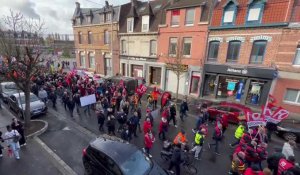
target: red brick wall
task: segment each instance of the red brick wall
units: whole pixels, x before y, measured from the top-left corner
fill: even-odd
[[[300,80],[284,79],[278,79],[276,85],[275,90],[273,91],[277,93],[273,93],[273,94],[277,100],[280,106],[284,107],[284,108],[293,113],[297,113],[300,114],[300,105],[295,105],[284,102],[284,98],[287,88],[293,89],[297,89],[300,90]]]

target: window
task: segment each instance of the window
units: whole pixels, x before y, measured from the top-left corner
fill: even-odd
[[[104,44],[109,44],[110,42],[110,32],[107,30],[105,30],[104,33]]]
[[[88,44],[92,44],[93,40],[92,32],[89,31],[88,34]]]
[[[262,14],[263,10],[264,4],[260,2],[256,2],[254,3],[253,3],[249,6],[247,19],[247,23],[260,23],[261,21]]]
[[[230,41],[229,43],[227,55],[227,62],[237,62],[237,61],[239,57],[240,48],[241,44],[241,41]]]
[[[128,18],[127,21],[127,32],[133,32],[134,24],[134,18]]]
[[[105,22],[111,22],[111,13],[106,13],[105,16]]]
[[[89,53],[89,68],[95,69],[93,68],[95,68],[95,60],[94,53]]]
[[[220,42],[218,41],[211,41],[209,44],[208,59],[208,61],[216,61],[218,57],[218,53]]]
[[[292,89],[287,89],[284,99],[284,101],[292,103],[295,103],[300,104],[300,90]]]
[[[189,9],[186,10],[185,25],[193,25],[194,23],[195,13],[195,9],[193,8]]]
[[[183,38],[183,55],[186,56],[190,56],[191,54],[191,50],[192,38]]]
[[[79,25],[81,24],[81,18],[79,17],[77,18],[76,19],[76,24]]]
[[[264,58],[265,51],[266,49],[267,41],[255,41],[253,44],[250,60],[250,63],[253,64],[261,64],[263,62]]]
[[[90,23],[91,25],[92,21],[92,16],[87,16],[87,20],[89,24]]]
[[[104,23],[104,14],[99,14],[100,16],[100,23]]]
[[[300,46],[297,47],[299,48],[297,48],[295,57],[294,62],[293,64],[296,65],[300,65]]]
[[[224,8],[223,21],[223,25],[232,25],[234,24],[235,16],[236,7],[234,3],[232,2],[230,3]]]
[[[104,58],[105,71],[105,75],[109,75],[112,76],[112,63],[111,58]]]
[[[82,32],[78,32],[78,43],[81,44],[82,44]]]
[[[177,53],[177,38],[170,38],[169,49],[169,55],[171,56],[175,56]]]
[[[171,26],[178,26],[179,25],[180,17],[180,10],[174,10],[172,11],[171,12]]]
[[[149,16],[142,16],[142,32],[148,32],[149,28]]]
[[[84,52],[80,52],[79,55],[80,53],[80,66],[84,68],[86,67],[85,61],[85,57]]]
[[[157,52],[157,44],[156,40],[151,40],[150,43],[150,56],[156,56]]]
[[[122,54],[125,54],[126,52],[126,40],[122,40],[121,43],[121,50]]]

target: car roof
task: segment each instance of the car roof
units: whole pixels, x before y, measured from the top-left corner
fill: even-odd
[[[11,94],[14,96],[18,98],[20,95],[21,97],[25,96],[24,92],[19,92],[21,93],[17,93]],[[30,96],[33,96],[35,94],[31,93],[30,92]]]
[[[90,146],[95,149],[102,152],[114,160],[117,164],[122,164],[125,160],[126,162],[127,158],[135,152],[139,150],[137,147],[131,144],[130,144],[119,138],[114,136],[111,136],[104,134],[95,139],[94,141],[90,142]]]
[[[15,84],[14,82],[1,82],[1,86],[2,85]]]

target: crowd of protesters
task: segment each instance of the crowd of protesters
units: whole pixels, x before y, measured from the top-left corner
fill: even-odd
[[[167,137],[169,128],[172,125],[177,128],[177,112],[175,103],[172,102],[170,97],[158,108],[158,100],[162,93],[156,87],[147,95],[146,114],[142,117],[141,99],[143,94],[136,91],[133,95],[129,96],[123,82],[116,84],[110,81],[106,81],[98,82],[91,79],[87,76],[80,76],[73,72],[68,73],[56,73],[40,75],[32,78],[33,83],[32,92],[38,96],[45,103],[51,102],[53,108],[56,108],[57,103],[62,103],[72,119],[75,108],[77,113],[81,115],[82,108],[85,115],[91,115],[91,110],[95,111],[98,121],[99,132],[111,135],[117,135],[128,142],[143,133],[144,145],[143,151],[151,157],[151,149],[156,140],[154,132],[158,131],[158,139],[165,141]],[[272,174],[275,175],[296,175],[299,171],[297,166],[295,166],[295,157],[293,151],[296,145],[294,141],[289,141],[285,143],[282,150],[275,150],[274,154],[267,153],[267,147],[271,134],[262,126],[248,128],[246,122],[241,122],[238,126],[234,135],[235,141],[229,145],[233,150],[231,168],[229,174],[238,175]],[[228,125],[228,116],[225,114],[217,116],[215,121],[208,121],[210,119],[206,104],[202,104],[199,108],[199,113],[195,122],[195,126],[192,130],[195,138],[190,142],[194,146],[187,151],[193,152],[194,159],[201,160],[201,155],[208,132],[208,125],[211,123],[213,127],[212,136],[214,143],[208,143],[208,148],[214,147],[214,151],[216,155],[220,155],[219,148],[219,142],[225,138],[224,135]],[[168,170],[170,173],[174,173],[172,170],[175,166],[176,174],[180,174],[180,165],[182,161],[181,152],[188,143],[185,130],[181,130],[176,136],[173,141],[174,149]],[[189,110],[187,99],[183,99],[179,107],[179,117],[183,123]],[[96,103],[82,107],[80,98],[94,94],[96,98]],[[18,121],[14,121],[12,126],[14,130],[23,137],[23,131],[17,128],[22,128],[22,124]],[[159,126],[154,126],[154,118],[159,116]],[[263,169],[262,162],[267,160],[268,166]],[[20,144],[26,144],[24,140],[19,140]]]

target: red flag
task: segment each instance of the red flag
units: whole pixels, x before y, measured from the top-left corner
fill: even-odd
[[[260,114],[261,113],[256,113],[248,112],[247,115],[247,123],[248,127],[258,126],[262,125],[264,126],[266,125],[266,121],[265,120],[264,115]]]
[[[136,93],[140,96],[141,96],[147,91],[147,87],[143,84],[140,85],[140,86],[136,88]]]

